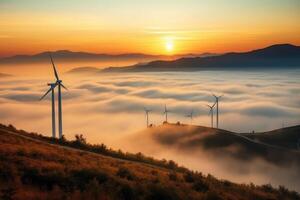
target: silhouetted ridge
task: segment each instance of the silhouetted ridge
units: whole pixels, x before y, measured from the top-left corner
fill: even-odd
[[[222,55],[206,57],[182,58],[176,60],[170,61],[154,61],[142,66],[131,66],[124,68],[113,68],[105,69],[104,72],[115,71],[182,71],[210,70],[239,69],[237,70],[249,69],[253,69],[282,68],[286,69],[286,67],[296,68],[300,68],[300,47],[289,44],[277,44],[279,45],[274,45],[261,49],[251,51],[247,52],[237,53],[227,53]]]

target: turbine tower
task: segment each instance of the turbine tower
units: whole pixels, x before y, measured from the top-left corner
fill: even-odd
[[[191,119],[191,124],[192,126],[193,118],[194,118],[194,114],[193,110],[190,112],[191,113],[185,116]]]
[[[144,109],[146,116],[146,121],[147,129],[149,126],[149,112],[150,112],[152,111],[144,107]]]
[[[55,65],[52,58],[51,54],[50,53],[50,57],[54,72],[56,79],[56,84],[58,87],[58,117],[59,133],[59,138],[61,139],[63,134],[62,121],[62,102],[61,87],[62,87],[67,90],[67,88],[62,84],[62,80],[60,79],[59,78]]]
[[[165,112],[164,110],[165,117],[165,121],[167,124],[168,120],[168,113],[170,112],[167,108],[166,103],[165,106]]]
[[[211,116],[211,128],[213,128],[213,109],[216,104],[216,101],[212,106],[208,105],[206,106],[209,107],[210,110],[209,113]]]
[[[56,129],[55,114],[55,95],[54,90],[56,86],[56,83],[49,83],[46,85],[50,86],[49,90],[40,98],[40,100],[44,99],[44,96],[45,98],[50,91],[51,93],[52,109],[52,137],[55,138],[56,136]]]
[[[216,111],[216,126],[218,129],[219,125],[219,99],[224,95],[216,96],[215,94],[211,94],[215,97]]]

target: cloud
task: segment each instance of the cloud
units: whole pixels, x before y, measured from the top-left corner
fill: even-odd
[[[3,98],[5,98],[11,100],[23,102],[30,102],[39,101],[40,97],[41,99],[41,94],[35,93],[25,93],[23,94],[5,94],[0,96]]]
[[[201,101],[205,100],[208,101],[212,99],[212,97],[209,93],[205,92],[195,92],[197,91],[186,92],[170,90],[166,91],[165,90],[157,89],[151,88],[153,89],[148,89],[132,93],[132,95],[133,95],[145,98],[158,99],[172,99],[182,101]]]
[[[90,84],[84,84],[77,87],[77,89],[84,89],[94,93],[98,93],[113,92],[120,94],[125,94],[129,92],[131,90],[124,88],[119,88],[112,86],[106,86],[94,84],[88,83]]]
[[[98,86],[94,84],[84,84],[79,86],[78,85],[77,89],[85,89],[95,93],[107,92],[111,91],[108,87],[100,86]]]
[[[236,87],[232,87],[224,89],[222,91],[227,94],[232,95],[236,95],[243,94],[247,93],[247,89],[249,92],[249,88],[241,87],[243,86],[238,87],[234,86]]]
[[[6,87],[0,88],[0,91],[28,91],[32,89],[30,87],[20,86],[18,87]]]
[[[268,104],[264,103],[266,104],[257,104],[249,105],[244,108],[242,108],[239,112],[242,114],[253,116],[259,116],[272,118],[289,117],[296,117],[298,113],[293,110],[279,106],[272,104],[273,103]]]
[[[152,86],[161,84],[159,82],[151,81],[146,81],[141,80],[137,81],[123,81],[114,83],[114,85],[124,87],[139,87]]]

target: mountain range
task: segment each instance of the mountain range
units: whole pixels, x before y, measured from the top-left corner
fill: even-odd
[[[67,50],[59,50],[57,51],[49,51],[36,54],[32,55],[17,55],[9,57],[0,58],[0,65],[7,64],[25,64],[32,63],[49,62],[49,54],[51,53],[55,61],[62,62],[86,62],[121,61],[136,61],[136,63],[143,63],[155,60],[170,60],[177,59],[183,57],[204,57],[216,55],[216,54],[207,53],[199,54],[188,54],[166,55],[154,55],[138,53],[116,54],[103,54],[83,52],[75,52]]]
[[[233,52],[220,55],[211,56],[207,57],[199,57],[181,58],[170,61],[162,61],[164,60],[153,61],[146,64],[141,65],[137,65],[125,67],[114,67],[107,68],[102,71],[107,72],[122,72],[165,71],[186,71],[209,70],[224,70],[237,69],[241,70],[250,69],[283,68],[289,67],[290,68],[300,68],[300,46],[297,46],[289,44],[277,44],[261,49],[259,49],[246,52],[238,53]]]

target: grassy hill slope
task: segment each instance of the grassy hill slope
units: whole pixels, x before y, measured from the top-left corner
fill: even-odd
[[[246,136],[252,139],[256,140],[270,144],[280,146],[282,147],[291,149],[296,150],[298,149],[298,144],[296,144],[300,142],[300,125],[297,126],[289,127],[275,130],[267,132],[258,133],[250,134],[246,134]]]
[[[210,175],[204,176],[200,173],[192,172],[184,168],[177,166],[174,162],[160,161],[146,157],[141,154],[135,156],[103,147],[103,145],[90,145],[86,143],[83,137],[79,136],[73,141],[51,139],[40,135],[17,130],[13,127],[0,125],[0,195],[1,199],[163,199],[260,199],[300,199],[300,196],[295,192],[291,192],[283,187],[275,189],[268,185],[260,186],[230,183],[230,181],[218,180]]]
[[[252,159],[259,158],[277,165],[289,165],[295,162],[300,163],[300,151],[290,148],[293,145],[287,146],[297,141],[296,138],[300,138],[299,132],[300,130],[300,125],[282,130],[273,131],[263,134],[253,134],[249,135],[236,133],[220,129],[211,128],[200,126],[195,126],[171,124],[165,124],[150,129],[145,133],[140,133],[140,139],[144,137],[150,136],[157,142],[165,146],[174,147],[184,150],[191,151],[203,150],[219,156],[223,155],[245,161],[251,161]],[[260,140],[253,140],[256,138],[264,138]]]

